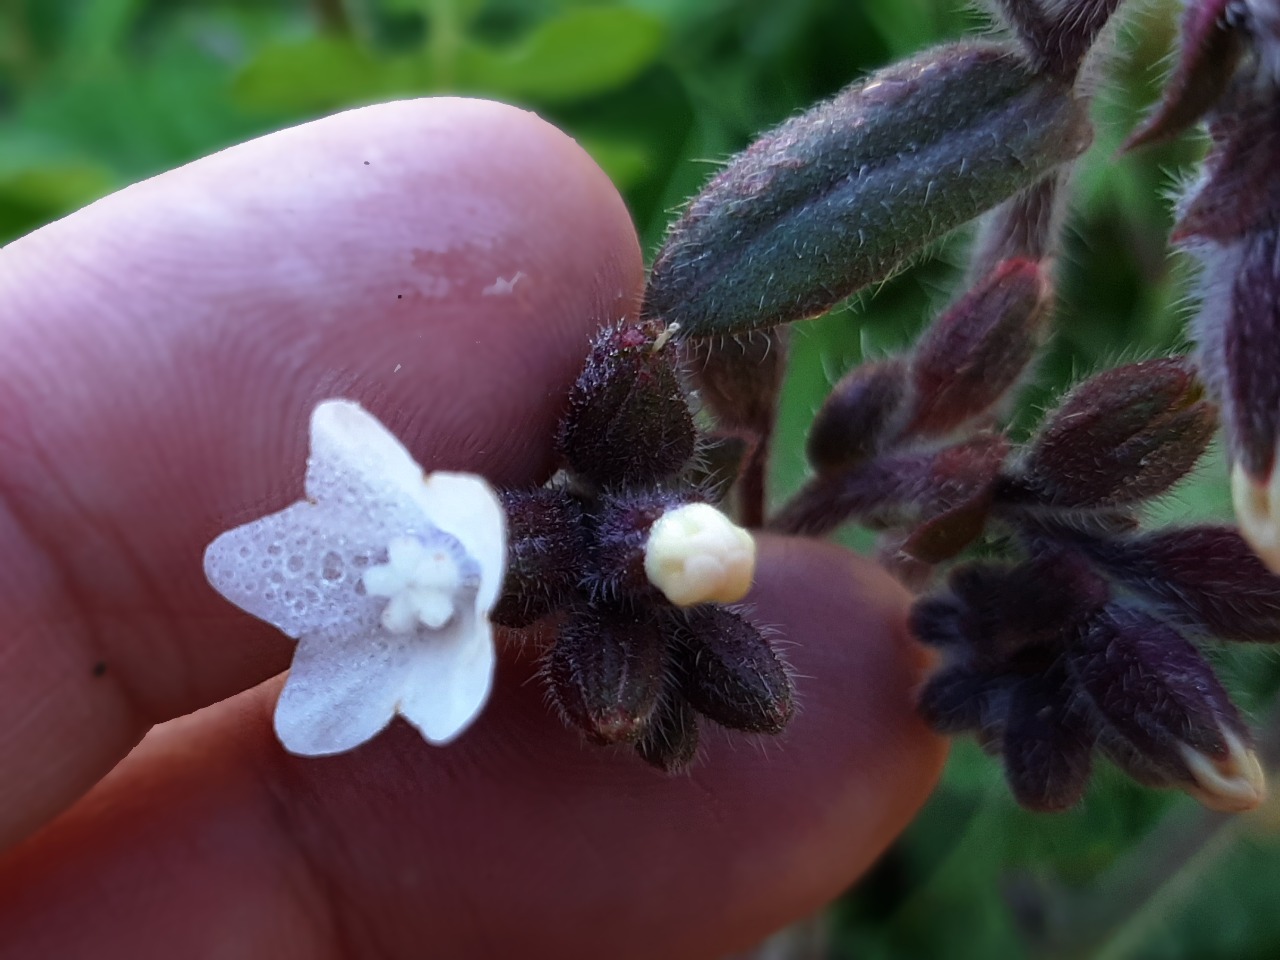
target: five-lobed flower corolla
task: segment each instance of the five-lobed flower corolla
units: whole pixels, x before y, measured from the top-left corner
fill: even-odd
[[[203,567],[212,586],[233,603],[300,642],[275,714],[275,730],[285,748],[298,755],[329,755],[349,750],[372,738],[399,713],[431,743],[444,744],[461,734],[480,712],[490,692],[496,658],[489,616],[502,586],[506,559],[506,521],[498,496],[481,477],[444,471],[426,475],[400,442],[374,417],[350,400],[320,402],[311,416],[304,499],[280,511],[223,533],[207,547]]]

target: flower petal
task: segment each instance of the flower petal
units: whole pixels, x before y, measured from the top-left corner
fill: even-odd
[[[294,638],[342,623],[349,631],[366,622],[374,624],[385,600],[366,596],[357,589],[363,571],[386,545],[380,531],[354,527],[326,507],[304,501],[220,535],[207,547],[204,557],[204,571],[211,585],[228,600]]]
[[[342,515],[353,527],[375,530],[384,548],[389,534],[412,532],[422,527],[421,498],[425,474],[405,448],[375,417],[350,400],[330,400],[319,403],[311,415],[310,446],[305,485],[308,497]]]
[[[301,641],[275,711],[275,730],[283,746],[294,754],[312,756],[335,754],[352,749],[377,735],[394,716],[411,660],[415,637],[396,638],[370,624],[347,625],[308,634]]]
[[[476,717],[487,700],[492,684],[495,656],[491,624],[481,617],[464,616],[455,628],[432,635],[419,633],[410,648],[411,663],[402,690],[398,711],[432,743],[444,744],[458,736]]]
[[[459,541],[479,567],[480,581],[476,602],[478,613],[487,614],[495,604],[503,583],[507,551],[505,513],[497,494],[482,478],[471,474],[434,472],[417,489],[417,504],[430,523]]]

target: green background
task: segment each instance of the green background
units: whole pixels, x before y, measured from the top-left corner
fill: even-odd
[[[538,0],[0,0],[0,241],[9,241],[112,190],[226,145],[341,108],[389,98],[447,92],[490,96],[532,107],[578,138],[622,189],[650,253],[675,210],[725,158],[761,131],[867,71],[981,24],[960,0],[641,0],[605,3]],[[1280,954],[1280,809],[1229,820],[1204,813],[1190,799],[1147,792],[1105,770],[1077,811],[1042,817],[1015,808],[995,763],[963,742],[955,749],[943,784],[917,821],[874,871],[831,908],[831,956],[980,958],[1029,956],[1268,957]],[[1185,142],[1134,157],[1117,157],[1117,146],[1156,93],[1178,13],[1167,0],[1126,19],[1097,102],[1098,138],[1077,179],[1055,338],[1014,424],[1022,433],[1070,379],[1115,362],[1182,348],[1188,270],[1166,251],[1169,198],[1193,166],[1200,144]],[[834,378],[862,358],[901,349],[953,292],[965,247],[960,235],[879,290],[796,330],[773,476],[775,498],[803,479],[803,432]],[[1266,728],[1280,665],[1267,651],[1234,650],[1216,657],[1243,707]],[[1218,457],[1157,512],[1159,519],[1226,515],[1228,497]]]

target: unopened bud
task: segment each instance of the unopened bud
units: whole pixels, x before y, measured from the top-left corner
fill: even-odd
[[[1071,697],[1056,670],[1046,675],[1026,677],[1012,686],[1002,741],[1002,751],[1007,781],[1015,797],[1024,808],[1044,812],[1065,810],[1075,805],[1084,795],[1092,770],[1092,741],[1087,730],[1071,711]]]
[[[1204,398],[1202,386],[1180,359],[1158,359],[1117,367],[1087,380],[1070,393],[1034,439],[1017,481],[1033,502],[1064,509],[1098,509],[1139,503],[1164,493],[1191,471],[1210,442],[1216,425],[1216,407]]]
[[[769,642],[759,630],[737,612],[709,604],[689,610],[677,630],[683,641],[681,661],[683,679],[682,689],[689,702],[696,710],[722,726],[742,731],[776,734],[786,726],[794,711],[794,691],[787,670]]]
[[[599,486],[638,484],[674,476],[684,468],[694,452],[695,432],[689,408],[677,374],[675,348],[658,323],[634,325],[622,324],[601,330],[593,343],[582,372],[571,391],[558,436],[558,450],[573,474]]]
[[[856,290],[889,276],[904,260],[947,233],[1034,183],[1054,168],[1084,152],[1092,138],[1086,103],[1064,82],[1036,72],[1016,51],[996,43],[962,43],[942,47],[881,71],[759,139],[712,180],[673,227],[653,267],[646,296],[644,315],[678,323],[686,335],[700,336],[769,327],[820,314]]]
[[[549,655],[545,671],[554,701],[567,721],[598,743],[636,741],[644,732],[658,704],[666,676],[666,641],[652,618],[618,609],[605,613],[579,612],[565,622]]]
[[[1233,505],[1242,535],[1260,559],[1273,571],[1280,573],[1280,471],[1273,471],[1267,481],[1257,481],[1250,477],[1241,463],[1232,467],[1231,482]]]
[[[1245,239],[1205,261],[1205,279],[1208,291],[1200,320],[1204,360],[1209,378],[1222,394],[1223,416],[1231,459],[1241,465],[1252,486],[1261,487],[1270,481],[1280,440],[1280,300],[1280,227],[1249,234]]]
[[[1088,538],[1081,545],[1115,580],[1153,600],[1183,623],[1195,626],[1218,638],[1248,642],[1280,643],[1280,579],[1263,564],[1237,530],[1222,525],[1164,529],[1146,535]]]
[[[1160,106],[1127,140],[1125,150],[1173,138],[1194,124],[1219,101],[1227,89],[1244,49],[1239,29],[1232,23],[1227,11],[1237,0],[1197,0],[1189,4],[1183,18],[1181,48],[1178,65],[1165,90]]]
[[[559,490],[537,489],[525,491],[503,491],[500,496],[507,517],[508,553],[503,593],[489,618],[498,625],[514,628],[524,627],[561,608],[581,582],[585,545],[581,507],[568,493]]]
[[[1265,795],[1261,766],[1248,746],[1248,732],[1225,690],[1199,651],[1170,626],[1142,612],[1114,604],[1095,620],[1067,663],[1101,732],[1100,741],[1110,755],[1146,783],[1161,777],[1187,791],[1212,808],[1233,811],[1252,809]]]
[[[686,769],[695,760],[699,740],[697,716],[693,708],[678,692],[668,691],[660,703],[645,733],[636,744],[635,749],[639,756],[650,764],[668,773],[677,773]]]
[[[864,461],[881,451],[898,437],[909,413],[909,382],[905,365],[900,359],[860,365],[845,375],[828,396],[813,421],[807,440],[806,453],[811,465],[820,473],[841,471]]]
[[[1004,729],[1011,684],[1002,677],[993,675],[981,666],[969,663],[961,663],[943,668],[929,678],[917,695],[917,710],[936,733],[949,735],[982,730],[987,737],[997,736]]]
[[[756,551],[754,540],[749,532],[735,524],[715,508],[706,503],[691,503],[665,512],[654,521],[644,549],[644,569],[648,579],[675,605],[683,607],[710,602],[727,603],[741,600],[750,589],[754,575]]]
[[[926,436],[943,435],[994,410],[1018,385],[1044,339],[1049,291],[1048,279],[1041,267],[1028,259],[1004,260],[983,280],[942,314],[924,334],[912,354],[910,372],[915,394],[914,415],[907,429],[912,434]]]

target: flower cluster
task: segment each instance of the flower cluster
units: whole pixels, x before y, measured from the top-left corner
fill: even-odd
[[[744,598],[753,578],[755,551],[753,537],[709,503],[714,497],[680,372],[678,347],[659,323],[612,325],[597,336],[567,403],[556,443],[563,470],[546,488],[502,494],[511,532],[507,580],[493,619],[501,625],[518,629],[553,616],[556,634],[544,659],[544,673],[553,700],[566,721],[596,743],[629,743],[644,760],[672,772],[692,761],[698,746],[698,715],[729,728],[758,733],[780,733],[793,712],[791,675],[770,641],[743,609],[726,606]]]
[[[1159,108],[1129,142],[1135,146],[1172,137],[1204,118],[1211,141],[1203,172],[1181,204],[1172,239],[1201,260],[1201,309],[1194,326],[1207,383],[1221,404],[1233,469],[1232,484],[1237,514],[1246,537],[1273,568],[1280,569],[1280,478],[1275,470],[1280,429],[1280,336],[1280,167],[1280,9],[1273,0],[1195,0],[1184,15],[1180,61]]]

